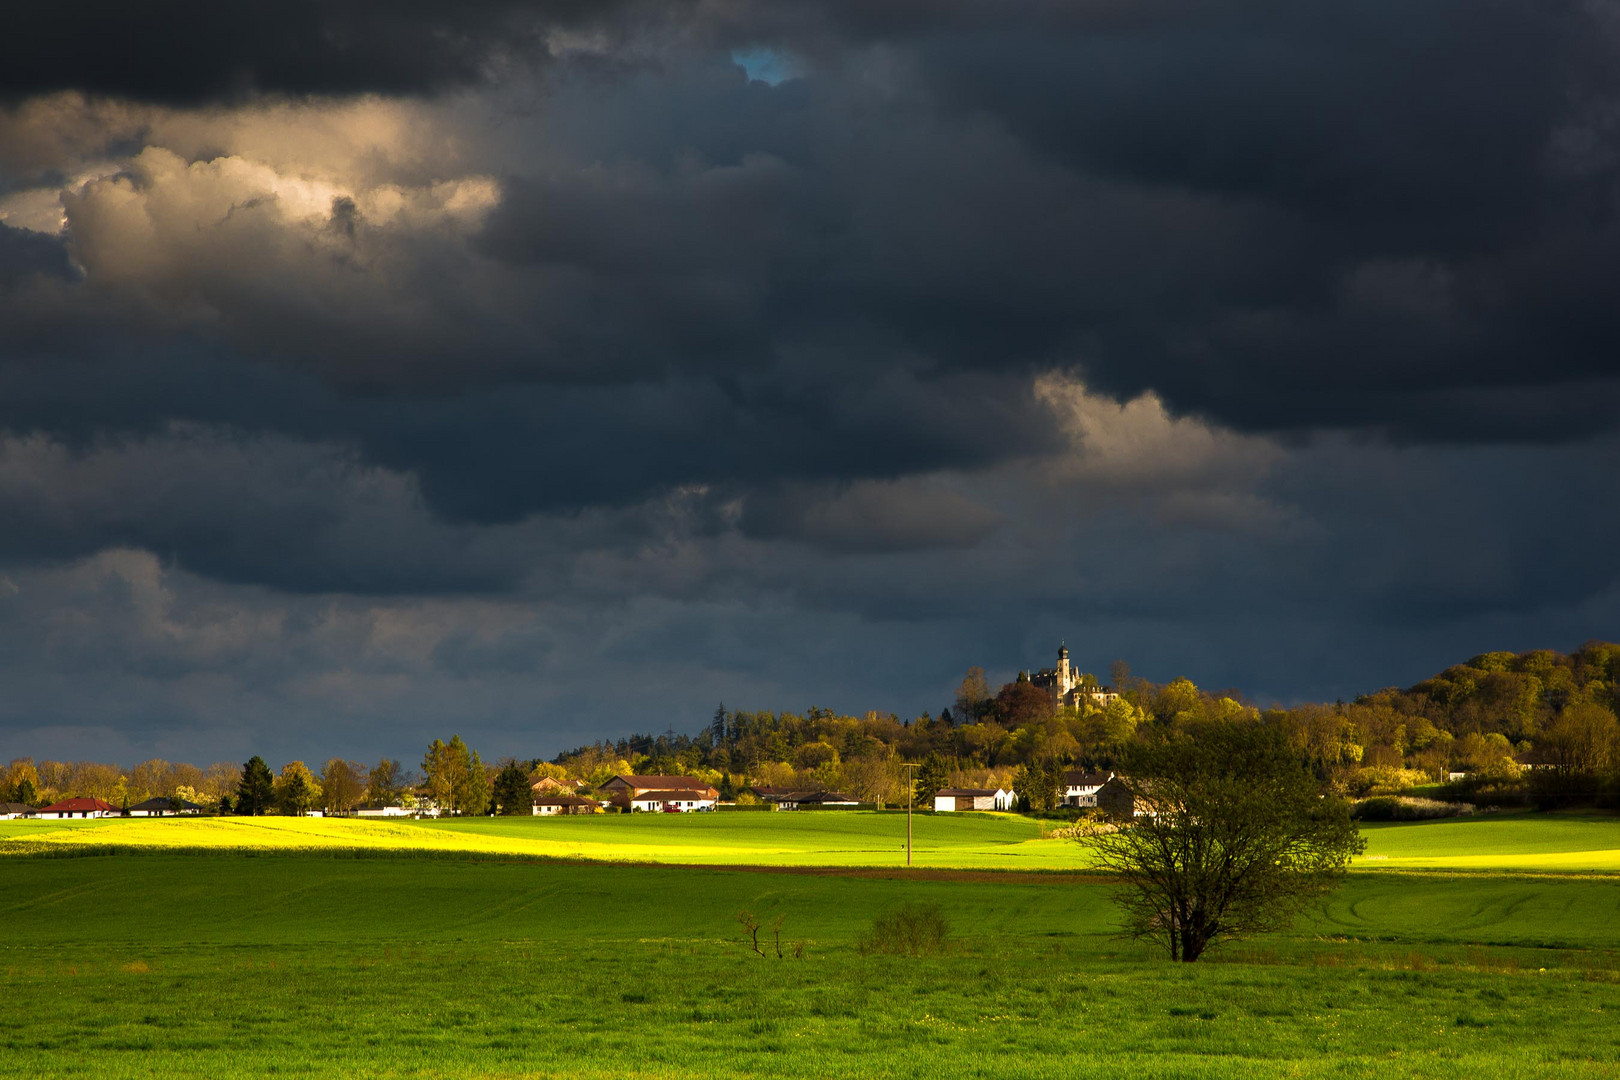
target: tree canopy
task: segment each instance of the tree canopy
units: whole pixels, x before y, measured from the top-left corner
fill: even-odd
[[[1099,868],[1118,875],[1124,883],[1117,897],[1125,916],[1123,933],[1162,944],[1172,959],[1193,962],[1213,944],[1283,926],[1307,900],[1333,887],[1362,843],[1343,800],[1326,794],[1277,727],[1245,721],[1217,721],[1154,743],[1133,744],[1124,755],[1122,784],[1134,801],[1134,816],[1085,840],[1094,847]]]

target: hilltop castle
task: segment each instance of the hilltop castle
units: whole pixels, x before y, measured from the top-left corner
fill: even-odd
[[[1080,673],[1071,666],[1067,646],[1059,645],[1056,668],[1044,668],[1029,677],[1031,683],[1048,691],[1059,706],[1077,707],[1086,701],[1105,707],[1120,696],[1112,688],[1100,685],[1094,676]]]

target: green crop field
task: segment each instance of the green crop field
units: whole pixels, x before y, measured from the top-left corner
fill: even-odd
[[[301,846],[284,831],[257,845],[184,841],[175,852],[144,839],[121,854],[100,854],[126,820],[30,832],[12,827],[0,865],[1,1077],[545,1077],[1057,1077],[1124,1068],[1152,1077],[1614,1077],[1620,1071],[1620,877],[1597,873],[1615,844],[1614,818],[1510,817],[1369,829],[1373,867],[1404,860],[1583,855],[1583,873],[1357,870],[1342,890],[1282,933],[1238,944],[1179,968],[1116,938],[1108,885],[1080,874],[926,870],[733,869],[519,860],[552,824],[588,831],[623,858],[708,862],[729,836],[744,850],[732,863],[889,856],[872,841],[904,818],[833,813],[414,824],[402,839],[379,823],[307,822]],[[937,903],[954,930],[946,952],[922,958],[863,954],[856,944],[877,915],[907,900]],[[1023,820],[966,816],[918,820],[941,860],[1034,844],[1078,851]],[[735,915],[742,908],[782,925],[782,959],[766,932],[764,958],[745,945]],[[307,831],[311,825],[362,825],[377,843],[355,844],[356,832]]]

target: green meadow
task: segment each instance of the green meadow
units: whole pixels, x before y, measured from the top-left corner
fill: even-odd
[[[95,1077],[1043,1077],[1125,1067],[1152,1077],[1609,1077],[1620,1075],[1620,877],[1602,873],[1616,836],[1614,818],[1541,816],[1370,828],[1370,863],[1287,931],[1228,947],[1193,965],[1175,966],[1117,937],[1108,884],[1080,873],[926,869],[722,868],[511,858],[484,848],[107,847],[116,821],[52,834],[102,834],[98,845],[9,841],[0,865],[0,959],[8,999],[0,1037],[0,1077]],[[705,854],[721,835],[752,838],[751,851],[834,852],[905,819],[821,813],[579,821],[639,853],[661,844],[674,860],[687,836]],[[937,904],[954,929],[946,951],[926,958],[864,953],[857,945],[875,916],[909,900]],[[1042,842],[1033,822],[967,815],[926,821],[937,850]],[[1586,854],[1582,872],[1388,869],[1398,859],[1483,859]],[[524,840],[556,821],[474,821],[416,827],[453,838]],[[781,959],[768,929],[757,956],[734,918],[742,908],[781,928]]]

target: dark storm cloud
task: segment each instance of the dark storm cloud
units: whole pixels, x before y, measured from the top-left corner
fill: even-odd
[[[590,25],[629,5],[597,0],[288,0],[272,4],[213,3],[208,0],[161,0],[137,4],[92,0],[85,3],[13,5],[0,46],[0,98],[69,90],[175,104],[237,99],[256,93],[305,94],[426,93],[477,82],[494,73],[504,63],[529,59],[543,48],[546,32],[559,26]]]
[[[1620,20],[1609,3],[1452,2],[726,3],[700,5],[291,3],[259,9],[175,2],[13,12],[0,57],[0,268],[0,671],[11,688],[0,724],[141,745],[209,737],[238,758],[273,742],[295,757],[341,726],[340,753],[409,752],[462,715],[493,757],[706,715],[714,705],[938,708],[968,662],[1010,677],[1066,637],[1094,669],[1123,654],[1147,673],[1288,696],[1346,693],[1421,675],[1486,647],[1570,646],[1620,618],[1613,558],[1620,340]],[[784,82],[751,81],[731,52],[768,56]]]
[[[65,246],[54,238],[0,224],[0,288],[27,277],[38,274],[70,279],[75,275]]]

